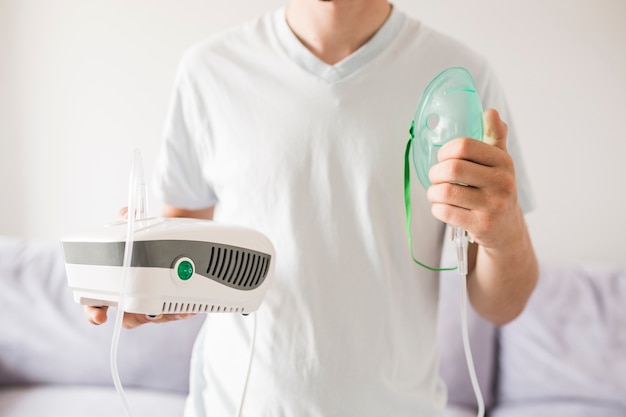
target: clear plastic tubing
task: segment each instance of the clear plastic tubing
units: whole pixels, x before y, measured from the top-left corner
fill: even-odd
[[[110,364],[114,385],[118,394],[121,399],[126,417],[132,417],[133,415],[119,376],[117,355],[120,336],[123,322],[126,298],[128,291],[128,284],[132,258],[134,237],[134,226],[136,217],[139,218],[144,217],[146,208],[144,190],[143,173],[140,150],[134,149],[133,155],[128,197],[127,226],[126,240],[125,245],[119,298],[113,332],[110,351]]]
[[[478,381],[472,356],[469,339],[468,323],[467,312],[468,308],[467,280],[468,267],[467,263],[468,257],[468,240],[467,233],[462,229],[457,227],[453,229],[453,237],[455,244],[458,262],[458,270],[461,282],[461,322],[462,338],[465,356],[472,386],[477,401],[478,409],[477,417],[484,417],[485,411],[484,401]]]

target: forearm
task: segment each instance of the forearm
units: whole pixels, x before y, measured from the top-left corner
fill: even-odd
[[[523,310],[536,284],[538,277],[538,263],[527,228],[522,217],[518,237],[514,240],[504,245],[492,248],[471,245],[471,258],[476,260],[468,278],[468,293],[472,306],[481,316],[498,325],[506,324],[516,318]]]

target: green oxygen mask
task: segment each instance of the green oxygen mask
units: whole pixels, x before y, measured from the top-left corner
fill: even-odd
[[[409,169],[410,149],[412,145],[412,157],[417,176],[425,190],[432,185],[428,175],[430,168],[438,162],[438,151],[446,143],[456,138],[465,137],[482,140],[483,136],[483,109],[470,72],[463,67],[452,67],[446,69],[436,76],[426,87],[419,101],[410,130],[410,136],[405,153],[405,200],[407,220],[406,224],[410,250],[413,257],[410,227],[410,174]],[[467,234],[462,228],[452,228],[453,238],[456,242],[459,274],[467,275],[467,255],[468,239]],[[416,263],[431,270],[447,270],[456,268],[432,268],[421,263],[412,257]]]
[[[456,138],[464,137],[482,140],[483,136],[483,111],[480,99],[476,91],[473,79],[469,71],[461,67],[453,67],[445,70],[438,75],[428,84],[419,102],[413,121],[413,126],[416,142],[413,148],[413,160],[418,178],[423,186],[427,188],[432,185],[428,177],[428,170],[438,162],[437,158],[438,150],[446,143]]]

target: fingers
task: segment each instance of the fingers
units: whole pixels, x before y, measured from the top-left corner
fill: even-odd
[[[432,211],[434,216],[440,220],[453,226],[462,227],[477,236],[487,233],[492,229],[493,221],[503,216],[513,207],[517,206],[517,194],[514,170],[509,165],[494,167],[486,167],[468,162],[461,161],[448,164],[441,164],[437,169],[433,168],[433,185],[427,190],[427,198],[433,204]],[[449,166],[458,164],[461,168]]]
[[[128,218],[128,207],[123,207],[119,209],[118,214],[118,218],[121,220],[127,220]]]
[[[106,322],[107,318],[107,314],[108,308],[107,306],[85,306],[84,310],[87,320],[92,324],[96,325],[100,325]]]
[[[434,187],[443,184],[463,184],[474,188],[502,190],[506,192],[512,192],[515,185],[515,172],[513,158],[504,150],[472,139],[462,138],[448,143],[441,148],[439,154],[439,163],[433,166],[429,172],[429,178]],[[471,209],[472,206],[465,206]],[[500,144],[505,143],[501,140]]]
[[[508,128],[507,124],[501,120],[498,112],[493,109],[488,109],[483,113],[484,127],[484,133],[483,142],[467,138],[461,138],[453,140],[446,144],[439,150],[438,157],[439,162],[451,159],[463,159],[487,166],[493,166],[499,163],[503,153],[508,154],[506,144],[507,140]],[[484,145],[491,145],[490,147]]]
[[[468,138],[457,138],[447,143],[441,147],[438,153],[438,162],[440,163],[449,160],[463,160],[489,167],[497,166],[502,163],[502,158],[508,155],[507,151],[501,148],[476,140]],[[506,140],[500,140],[499,143],[503,144]]]
[[[187,314],[166,314],[152,315],[129,313],[125,313],[124,316],[123,327],[126,329],[132,329],[145,324],[152,323],[165,323],[184,319],[195,316],[195,313]]]
[[[438,219],[452,226],[461,227],[468,231],[476,238],[478,243],[487,244],[494,241],[497,234],[506,224],[517,205],[517,194],[514,165],[513,161],[506,149],[507,126],[500,118],[497,111],[491,109],[484,112],[485,128],[485,139],[488,143],[466,138],[459,138],[449,142],[441,148],[438,155],[439,163],[432,167],[428,174],[433,185],[427,190],[427,196],[432,205],[432,213]]]
[[[487,185],[491,180],[492,171],[493,167],[487,166],[463,159],[448,159],[434,166],[429,172],[429,177],[432,184],[462,184],[477,188],[481,188]]]

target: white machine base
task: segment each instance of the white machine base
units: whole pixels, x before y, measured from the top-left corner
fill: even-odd
[[[122,290],[124,291],[124,311],[149,315],[224,312],[248,314],[258,309],[271,282],[274,268],[274,249],[269,240],[259,232],[241,227],[219,225],[209,220],[152,218],[136,221],[136,226],[132,260],[125,289],[121,288],[124,270],[122,263],[125,241],[126,222],[119,222],[92,233],[64,239],[63,244],[68,280],[76,302],[84,305],[103,306],[118,306]]]

